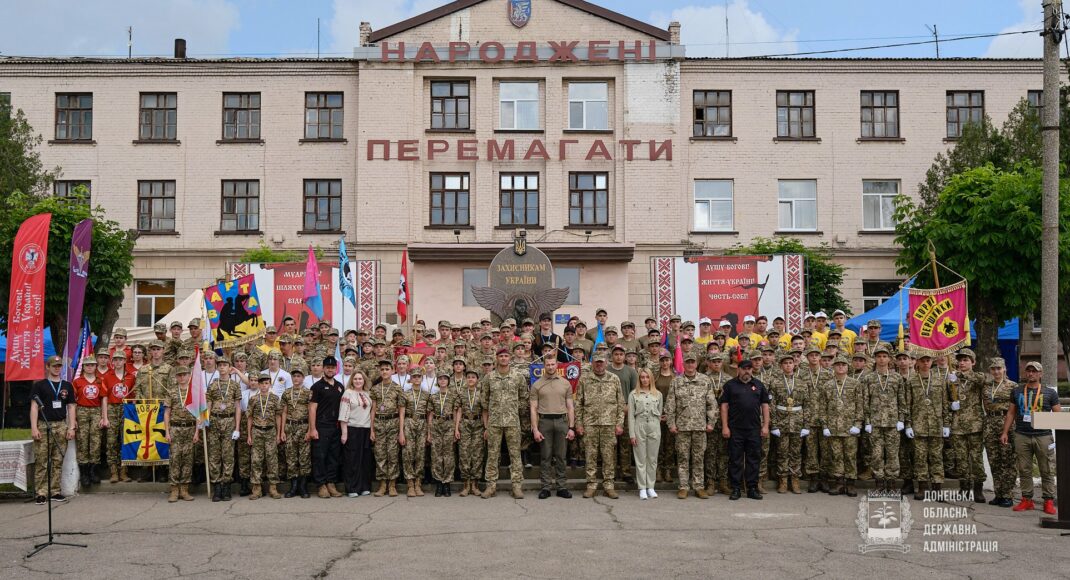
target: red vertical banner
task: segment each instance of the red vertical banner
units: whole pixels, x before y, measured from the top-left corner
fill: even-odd
[[[45,301],[45,285],[47,265],[47,248],[51,214],[46,212],[29,218],[21,226],[15,238],[8,312],[6,377],[8,381],[44,379],[43,320]]]
[[[733,324],[733,337],[741,330],[744,315],[757,315],[760,292],[758,276],[758,256],[710,256],[693,258],[698,267],[699,301],[700,317],[711,318],[716,329],[719,320],[725,319]]]
[[[319,322],[320,318],[306,306],[304,295],[305,291],[306,263],[302,262],[268,264],[263,267],[274,270],[274,322],[279,325],[285,316],[293,316],[301,330]],[[335,282],[332,272],[333,263],[319,263],[318,268],[318,276],[323,304],[323,320],[332,321],[333,286]]]

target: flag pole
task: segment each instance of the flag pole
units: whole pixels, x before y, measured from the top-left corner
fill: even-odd
[[[203,428],[199,428],[203,431],[202,440],[205,461],[207,493],[210,498],[212,494],[210,476],[211,470],[208,452],[207,441],[207,429]]]

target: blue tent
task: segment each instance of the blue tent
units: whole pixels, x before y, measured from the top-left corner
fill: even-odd
[[[50,328],[45,328],[43,333],[44,351],[45,358],[57,354],[52,341]],[[7,342],[6,331],[0,331],[0,363],[5,363],[6,361]]]

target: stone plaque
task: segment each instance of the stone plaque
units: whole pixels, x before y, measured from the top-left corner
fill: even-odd
[[[544,312],[551,313],[563,304],[569,293],[569,288],[553,288],[553,269],[550,261],[541,250],[527,244],[525,236],[517,236],[512,247],[501,250],[493,259],[489,268],[489,287],[472,287],[473,295],[479,304],[501,319],[514,318],[518,324],[527,317],[535,320]]]

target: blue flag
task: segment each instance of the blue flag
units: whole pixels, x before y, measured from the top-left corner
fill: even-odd
[[[355,303],[356,299],[354,286],[351,277],[351,269],[345,242],[342,236],[339,246],[339,262],[338,273],[339,277],[338,286],[341,293],[355,307]]]

